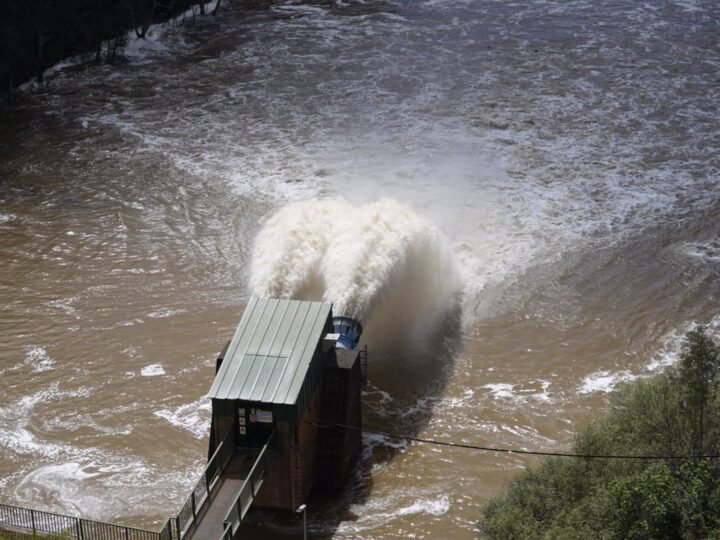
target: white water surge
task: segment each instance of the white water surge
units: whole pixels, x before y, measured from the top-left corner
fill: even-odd
[[[251,290],[256,296],[309,299],[318,298],[334,303],[334,313],[365,321],[378,308],[386,309],[399,304],[407,310],[432,316],[454,304],[458,287],[456,264],[446,239],[434,224],[418,215],[410,206],[391,199],[383,199],[355,207],[342,198],[303,201],[287,205],[270,218],[257,237],[254,252],[250,283]]]

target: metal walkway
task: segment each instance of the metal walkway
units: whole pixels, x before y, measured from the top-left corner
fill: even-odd
[[[262,448],[235,448],[234,433],[230,431],[210,459],[177,516],[168,520],[161,531],[157,532],[24,508],[0,504],[0,529],[14,532],[26,531],[34,536],[38,533],[60,534],[64,538],[79,540],[106,540],[122,538],[126,540],[232,540],[261,487],[267,472],[276,454],[275,431],[270,435]]]
[[[230,506],[234,503],[257,456],[257,450],[250,455],[241,451],[236,453],[228,465],[227,470],[237,470],[238,473],[223,472],[220,482],[220,486],[215,493],[212,500],[192,531],[186,538],[193,540],[216,540],[221,537],[225,529],[223,522]]]
[[[212,495],[204,505],[202,512],[197,514],[193,524],[182,538],[189,540],[215,540],[232,539],[253,502],[262,485],[266,473],[271,464],[276,452],[275,445],[275,431],[268,438],[262,449],[238,448],[221,473],[219,483],[212,491]]]
[[[216,540],[221,538],[225,529],[223,522],[228,510],[235,500],[245,480],[242,475],[226,475],[221,482],[221,484],[204,514],[198,521],[197,525],[194,529],[186,538],[193,540]]]

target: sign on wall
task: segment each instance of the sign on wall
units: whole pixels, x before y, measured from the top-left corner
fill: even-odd
[[[273,423],[273,416],[272,411],[268,411],[260,409],[251,409],[250,414],[249,421],[252,423]]]

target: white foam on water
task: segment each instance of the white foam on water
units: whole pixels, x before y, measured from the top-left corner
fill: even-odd
[[[159,39],[161,36],[157,29],[150,29],[144,38],[138,38],[134,32],[128,34],[128,42],[123,51],[124,55],[135,62],[144,61],[149,54],[168,53],[168,46]]]
[[[603,393],[608,393],[614,390],[619,383],[645,377],[649,377],[679,362],[686,334],[698,326],[698,322],[689,322],[668,333],[663,339],[658,349],[640,371],[621,370],[617,371],[599,370],[585,377],[578,390],[578,394]],[[704,325],[709,336],[720,343],[720,315],[717,315]]]
[[[493,384],[487,384],[482,387],[490,390],[490,391],[494,398],[510,399],[514,399],[516,397],[513,392],[515,385],[508,383],[497,383]]]
[[[147,313],[146,316],[150,318],[157,319],[169,318],[180,314],[187,313],[187,309],[181,308],[167,308],[165,309],[157,310]]]
[[[697,322],[691,322],[671,332],[664,337],[662,344],[651,360],[644,367],[645,373],[650,374],[661,370],[669,366],[676,364],[680,359],[682,348],[686,334],[698,326]],[[720,344],[720,315],[715,315],[708,323],[703,325],[708,335]]]
[[[488,390],[492,398],[507,401],[511,400],[519,404],[531,401],[542,402],[550,402],[554,399],[550,396],[549,390],[552,382],[546,380],[539,379],[518,383],[487,383],[481,387]]]
[[[359,534],[377,527],[390,523],[396,519],[411,516],[427,515],[437,517],[447,514],[451,507],[450,497],[446,494],[436,494],[412,489],[391,495],[378,497],[363,505],[351,505],[351,511],[360,516],[355,521],[343,521],[338,528],[338,532],[343,535]]]
[[[168,482],[174,481],[174,474],[157,474],[153,466],[142,458],[109,452],[98,449],[71,449],[64,459],[57,460],[53,463],[41,465],[26,473],[12,491],[17,504],[37,507],[40,500],[44,510],[84,517],[89,519],[112,521],[121,515],[136,515],[137,509],[158,504],[161,499],[165,505],[175,495],[167,492]]]
[[[578,391],[581,394],[585,394],[598,392],[609,393],[620,383],[626,381],[631,381],[637,378],[637,375],[633,375],[630,371],[625,370],[614,372],[603,370],[594,373],[585,377]]]
[[[141,369],[141,375],[146,377],[150,377],[164,375],[166,373],[162,365],[158,363],[145,366]]]
[[[53,370],[56,363],[54,359],[50,357],[45,348],[38,346],[32,346],[25,349],[26,350],[25,364],[30,366],[33,372],[39,373]]]
[[[87,116],[137,137],[137,145],[171,160],[179,169],[199,178],[219,178],[238,194],[281,203],[322,193],[374,192],[409,201],[429,215],[452,240],[468,296],[480,294],[488,283],[502,280],[526,267],[537,257],[556,255],[597,235],[614,235],[652,223],[675,206],[687,176],[663,169],[638,172],[626,150],[628,145],[640,148],[651,138],[640,132],[637,140],[608,140],[608,128],[601,122],[584,124],[581,133],[555,133],[552,119],[566,116],[568,111],[619,119],[620,123],[632,124],[643,111],[630,102],[630,110],[589,112],[582,107],[601,91],[585,77],[575,78],[562,99],[548,89],[549,80],[533,80],[540,88],[525,95],[494,96],[491,84],[507,67],[490,63],[487,69],[478,69],[478,18],[445,17],[464,2],[441,2],[410,11],[413,17],[403,17],[404,10],[351,17],[352,25],[329,8],[282,3],[270,9],[294,15],[267,20],[267,32],[298,37],[307,46],[297,47],[283,39],[264,39],[251,22],[242,21],[249,39],[241,48],[224,51],[227,59],[254,71],[250,80],[228,80],[195,109],[196,123],[177,123],[186,134],[160,122],[147,107],[124,101],[120,111],[93,113]],[[429,43],[436,37],[450,42],[434,53],[430,67],[424,49],[402,37],[410,30]],[[369,55],[362,45],[376,32],[390,40],[388,48]],[[440,18],[420,30],[411,26],[427,9]],[[288,71],[313,85],[310,97],[302,83],[286,81]],[[332,68],[356,65],[351,74],[336,79]],[[337,49],[338,42],[345,46],[341,66],[327,52]],[[431,66],[457,65],[440,80]],[[508,97],[507,107],[483,107],[484,99],[496,105],[499,97]],[[149,39],[165,43],[161,29],[152,27]],[[406,78],[412,90],[385,85]],[[462,87],[464,97],[457,98],[457,80],[475,81]],[[348,126],[365,117],[358,136]],[[459,61],[455,47],[461,47],[468,61]],[[495,29],[503,39],[511,30],[501,27]],[[535,68],[534,60],[523,58],[525,68]],[[173,53],[183,48],[166,40]],[[673,91],[664,87],[648,89],[664,93]],[[538,7],[531,3],[522,18]],[[637,8],[630,15],[643,15],[645,10]],[[557,6],[560,16],[570,8]],[[229,114],[217,113],[218,104]],[[316,120],[308,126],[308,113]],[[291,99],[302,95],[302,104]],[[173,31],[174,40],[184,32]],[[597,157],[598,148],[608,149]]]
[[[17,215],[9,213],[0,213],[0,225],[13,221],[17,219]]]
[[[550,395],[549,390],[552,382],[545,380],[538,380],[533,382],[540,385],[540,391],[538,392],[535,388],[531,389],[523,389],[523,397],[528,400],[533,400],[539,402],[544,402],[548,403],[554,401]]]
[[[407,449],[409,445],[409,441],[405,439],[389,437],[381,434],[364,432],[362,436],[365,451],[370,452],[376,447],[387,447],[399,450]]]
[[[46,302],[45,306],[46,305],[51,308],[60,310],[77,320],[81,318],[73,304],[80,299],[80,295],[74,295],[66,298],[62,298]]]
[[[154,416],[158,417],[163,419],[175,427],[182,429],[191,433],[198,439],[206,439],[210,426],[211,402],[206,396],[194,402],[173,408],[166,408],[153,412]]]
[[[683,245],[683,251],[687,256],[701,260],[714,263],[720,262],[720,239],[714,239],[704,242],[688,242]]]
[[[408,506],[401,507],[392,514],[402,516],[420,514],[429,514],[435,516],[440,516],[446,514],[450,508],[450,500],[446,494],[435,499],[421,499]]]
[[[688,12],[694,13],[697,12],[703,12],[706,10],[698,0],[673,0],[673,3]]]
[[[16,454],[31,455],[38,455],[53,459],[63,454],[70,446],[49,442],[38,437],[30,428],[30,423],[34,408],[40,403],[44,403],[55,400],[64,394],[60,392],[58,383],[54,382],[49,386],[32,394],[27,395],[0,408],[0,445]]]

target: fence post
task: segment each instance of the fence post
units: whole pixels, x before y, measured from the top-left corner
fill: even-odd
[[[193,492],[191,494],[191,505],[193,517],[195,520],[196,516],[196,509],[195,496],[195,492],[193,488]]]
[[[32,528],[33,534],[34,536],[36,533],[36,528],[35,519],[34,510],[31,509],[30,511]]]
[[[76,518],[76,525],[78,533],[78,536],[77,536],[79,540],[83,540],[82,524],[82,520],[78,518]]]
[[[177,540],[182,540],[182,532],[180,528],[179,516],[175,518]]]
[[[128,540],[129,540],[129,532],[127,527],[124,528],[125,534],[125,539]]]

